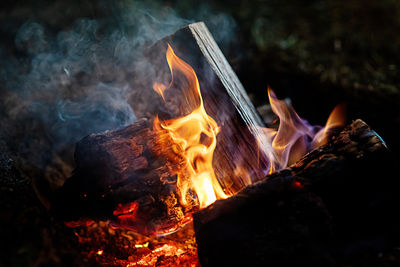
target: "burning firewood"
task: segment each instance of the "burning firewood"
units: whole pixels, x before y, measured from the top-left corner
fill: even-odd
[[[374,201],[374,194],[377,194],[376,168],[370,167],[388,151],[382,139],[361,120],[357,120],[348,126],[338,135],[333,137],[329,143],[314,150],[290,167],[268,176],[263,181],[249,186],[234,196],[227,199],[217,201],[208,207],[194,214],[194,221],[199,257],[202,266],[287,266],[292,264],[314,266],[331,266],[334,248],[334,232],[344,228],[351,235],[361,227],[352,225],[368,223],[366,214],[371,214]]]
[[[142,120],[120,131],[88,136],[77,144],[75,156],[77,167],[74,174],[56,194],[52,206],[52,211],[64,220],[83,223],[82,218],[112,220],[119,226],[129,227],[144,234],[162,233],[171,231],[187,221],[186,215],[198,206],[205,206],[215,201],[216,197],[226,197],[264,176],[264,169],[268,168],[268,162],[260,156],[257,148],[263,134],[260,128],[263,124],[245,92],[243,87],[216,44],[204,23],[194,23],[159,41],[145,53],[155,68],[158,79],[154,85],[154,89],[165,102],[153,126],[152,120]],[[193,135],[203,148],[211,149],[206,156],[201,152],[191,160],[197,171],[193,174],[199,178],[199,183],[221,184],[225,191],[213,189],[203,197],[190,184],[180,186],[185,192],[176,194],[176,185],[186,179],[177,173],[184,163],[182,156],[177,153],[177,148],[187,150],[171,142],[171,138],[179,138],[179,131],[158,137],[171,125],[165,122],[169,119],[186,116],[193,114],[193,124],[185,127],[201,127],[201,131]],[[188,64],[177,57],[171,47],[178,53],[188,55],[187,60],[193,64]],[[204,175],[214,177],[205,183]],[[203,123],[197,119],[198,115],[203,116]],[[207,161],[208,167],[199,166]],[[218,133],[218,147],[215,138]],[[193,144],[193,150],[199,149]],[[205,89],[200,94],[200,87]],[[247,179],[242,179],[244,172]],[[196,66],[194,71],[191,66]]]
[[[145,54],[155,69],[157,79],[154,90],[158,91],[164,87],[163,98],[165,104],[162,110],[165,118],[165,113],[169,114],[169,118],[174,118],[186,115],[193,110],[193,98],[188,93],[186,85],[175,76],[175,84],[169,87],[171,76],[169,67],[165,62],[165,55],[169,46],[173,48],[177,56],[184,57],[185,62],[193,68],[198,80],[205,109],[208,115],[214,119],[219,127],[218,138],[218,145],[215,149],[214,154],[213,167],[216,175],[228,194],[232,194],[247,185],[264,177],[263,169],[268,168],[268,162],[261,157],[256,149],[259,141],[263,139],[263,133],[260,129],[264,124],[250,100],[243,86],[221,51],[204,23],[199,22],[190,24],[171,35],[160,40],[147,50]],[[250,173],[248,182],[237,178],[244,173]]]
[[[90,135],[77,143],[75,155],[76,167],[73,175],[55,195],[52,205],[52,211],[71,225],[78,225],[93,220],[111,220],[115,226],[132,229],[146,235],[171,233],[190,220],[190,213],[209,205],[217,199],[227,198],[246,186],[264,178],[266,173],[281,169],[291,161],[296,160],[308,150],[321,144],[331,126],[340,126],[339,120],[332,115],[328,120],[330,126],[323,128],[310,126],[289,107],[269,91],[272,108],[281,119],[279,130],[261,128],[261,123],[243,88],[203,23],[195,23],[158,42],[148,53],[161,74],[157,75],[161,80],[154,83],[154,89],[165,102],[164,113],[152,120],[144,119],[121,130]],[[176,55],[170,43],[183,50],[187,46],[191,48],[191,59],[195,58],[201,67],[197,72],[191,66]],[[151,52],[165,54],[167,65],[156,56],[150,56]],[[161,78],[170,71],[168,83]],[[182,47],[182,37],[186,41]]]
[[[88,136],[77,143],[75,154],[76,168],[73,174],[54,196],[51,211],[72,226],[91,224],[92,220],[109,221],[111,226],[119,227],[152,237],[172,233],[191,221],[193,215],[200,262],[205,266],[228,265],[283,265],[296,262],[313,263],[324,266],[330,264],[330,250],[334,221],[341,223],[350,212],[342,203],[352,203],[351,192],[357,189],[362,181],[358,177],[366,177],[364,169],[386,150],[385,142],[361,120],[357,120],[338,133],[344,124],[343,109],[339,105],[330,116],[325,127],[311,126],[297,114],[291,106],[277,98],[272,90],[268,91],[272,111],[279,117],[279,129],[264,128],[245,92],[203,23],[196,23],[184,28],[176,33],[157,42],[147,53],[150,60],[155,65],[158,79],[152,87],[163,101],[159,114],[150,119],[143,119],[123,129]],[[188,57],[183,60],[177,55],[189,50]],[[345,199],[337,202],[338,195]]]

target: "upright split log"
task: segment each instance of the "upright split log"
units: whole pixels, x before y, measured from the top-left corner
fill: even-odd
[[[246,185],[239,176],[244,173],[249,173],[253,182],[264,176],[263,170],[267,169],[268,162],[261,158],[257,150],[258,142],[262,142],[264,136],[259,127],[264,125],[241,83],[224,56],[204,23],[198,22],[186,26],[173,34],[162,39],[145,52],[156,73],[157,81],[168,85],[171,78],[165,55],[169,44],[178,56],[190,65],[197,75],[206,111],[222,128],[217,137],[218,142],[214,155],[213,165],[216,175],[227,192],[234,193],[241,189]],[[181,99],[184,109],[189,106],[184,97],[178,95],[183,92],[172,92],[167,90],[164,94],[171,94],[170,102],[166,96],[166,104],[164,109],[174,117],[185,115],[185,111],[176,111],[176,99]]]
[[[387,149],[382,139],[361,120],[356,120],[326,145],[318,148],[306,155],[296,164],[277,173],[267,176],[265,180],[247,187],[236,195],[224,200],[219,200],[210,206],[194,214],[194,224],[198,246],[198,253],[202,266],[289,266],[294,264],[304,266],[331,266],[337,264],[334,254],[334,245],[332,241],[335,237],[339,239],[363,229],[373,221],[374,212],[371,207],[375,200],[374,196],[378,193],[376,180],[377,166],[373,166]],[[364,232],[369,233],[370,229]]]

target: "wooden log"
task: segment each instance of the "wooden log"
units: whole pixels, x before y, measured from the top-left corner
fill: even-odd
[[[213,165],[216,175],[228,193],[235,193],[246,185],[239,176],[244,173],[249,173],[252,180],[256,181],[264,176],[264,170],[268,168],[268,161],[261,157],[256,148],[258,143],[263,141],[264,136],[259,127],[264,124],[250,100],[244,88],[203,22],[191,24],[160,40],[145,52],[146,56],[154,67],[157,82],[168,85],[172,79],[165,57],[168,45],[172,47],[176,55],[189,64],[194,70],[198,78],[206,111],[217,123],[222,128],[217,137],[218,142],[214,155]],[[165,116],[165,112],[171,117],[175,117],[185,115],[192,110],[187,102],[187,97],[181,97],[186,93],[178,90],[170,89],[165,91],[166,101],[159,113]],[[177,110],[176,105],[182,107]]]
[[[172,150],[172,146],[160,146],[159,137],[152,129],[152,121],[143,119],[121,130],[89,135],[77,143],[75,154],[76,168],[72,177],[71,176],[53,198],[51,210],[57,217],[66,221],[77,221],[77,225],[87,220],[111,220],[118,226],[128,228],[147,235],[162,233],[183,223],[185,210],[178,203],[176,193],[176,176],[174,172],[182,163],[182,159]]]
[[[373,164],[382,163],[387,148],[382,139],[361,120],[356,120],[326,145],[318,148],[306,155],[296,164],[277,173],[267,176],[265,180],[247,187],[231,198],[220,200],[193,215],[200,262],[204,266],[289,266],[294,264],[303,266],[331,266],[337,264],[334,240],[343,240],[358,233],[365,235],[371,233],[371,224],[376,214],[371,208],[378,194],[383,193],[378,189],[380,184],[389,181],[382,179],[377,183],[378,166]],[[370,225],[369,229],[363,225]]]

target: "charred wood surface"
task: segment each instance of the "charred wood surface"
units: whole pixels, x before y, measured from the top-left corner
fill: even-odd
[[[82,219],[112,220],[118,225],[124,226],[145,234],[150,234],[178,224],[183,218],[184,212],[178,204],[175,192],[176,177],[172,172],[182,164],[180,157],[172,151],[172,146],[164,147],[159,145],[156,134],[152,129],[152,122],[147,119],[143,119],[121,130],[89,135],[76,144],[75,160],[77,165],[72,177],[68,179],[58,192],[53,200],[51,209],[54,214],[65,221],[82,221]]]
[[[277,173],[267,176],[265,180],[247,187],[236,195],[224,200],[219,200],[210,206],[194,214],[194,220],[199,256],[202,266],[288,266],[292,265],[321,266],[335,266],[351,255],[367,251],[366,260],[371,250],[364,248],[353,252],[364,245],[368,247],[378,236],[390,233],[394,229],[383,228],[389,218],[394,221],[391,210],[397,205],[389,201],[382,201],[381,195],[393,181],[392,177],[386,177],[378,165],[384,163],[388,150],[382,139],[361,120],[356,120],[339,134],[332,138],[327,145],[320,147],[306,155],[296,164]]]

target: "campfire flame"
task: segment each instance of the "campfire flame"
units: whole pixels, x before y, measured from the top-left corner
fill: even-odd
[[[229,197],[222,187],[215,174],[212,166],[213,154],[217,144],[217,136],[219,128],[215,120],[208,115],[204,107],[199,84],[196,74],[191,66],[175,55],[173,50],[169,44],[166,55],[172,78],[169,86],[159,83],[154,84],[153,89],[165,100],[165,91],[174,86],[177,75],[186,77],[187,84],[182,90],[186,105],[183,109],[195,106],[188,115],[160,122],[157,116],[154,121],[154,128],[160,135],[168,134],[174,142],[173,151],[185,159],[185,166],[177,172],[177,186],[181,204],[185,206],[191,198],[192,191],[197,196],[200,208],[204,208],[217,200]],[[298,161],[303,155],[315,148],[326,143],[332,129],[345,125],[344,109],[342,105],[337,106],[330,115],[325,127],[312,126],[298,115],[293,108],[284,101],[278,99],[272,90],[268,88],[268,95],[272,110],[279,118],[280,122],[277,130],[270,128],[260,128],[264,135],[262,140],[258,140],[259,146],[257,151],[265,156],[270,164],[265,173],[270,174]],[[248,174],[242,172],[239,166],[234,174],[246,185],[252,184]]]
[[[270,165],[269,173],[282,169],[298,161],[305,154],[315,148],[325,144],[332,130],[345,124],[345,110],[344,105],[339,105],[334,108],[327,121],[325,127],[316,126],[312,126],[298,115],[293,108],[284,101],[278,99],[273,91],[269,87],[268,92],[268,97],[272,110],[279,118],[279,126],[278,130],[270,128],[262,128],[267,140],[269,146],[259,148],[269,157]]]
[[[217,135],[219,131],[219,127],[213,118],[208,115],[204,107],[199,84],[196,74],[192,67],[175,55],[173,50],[169,44],[166,56],[171,73],[172,79],[170,86],[173,84],[175,75],[179,73],[183,74],[187,80],[188,87],[186,91],[187,95],[192,94],[198,104],[190,114],[179,118],[163,121],[162,122],[156,117],[154,121],[154,127],[160,134],[165,133],[169,134],[175,144],[174,151],[182,156],[185,160],[185,166],[177,172],[177,187],[180,200],[183,205],[187,204],[191,192],[195,193],[198,199],[200,208],[206,207],[211,204],[217,199],[223,199],[228,197],[224,192],[220,184],[215,175],[212,164],[213,155],[217,142]],[[154,89],[164,98],[163,90],[159,89],[165,87],[155,83]]]
[[[161,83],[154,83],[153,88],[167,104],[168,90],[173,87],[182,90],[182,94],[178,97],[184,99],[179,111],[185,115],[177,118],[166,120],[154,119],[154,129],[159,137],[159,142],[166,147],[170,148],[178,157],[183,159],[183,165],[172,171],[177,177],[176,187],[181,206],[187,206],[196,198],[200,209],[206,207],[219,199],[224,199],[235,193],[223,187],[215,174],[212,163],[214,151],[217,145],[217,138],[220,128],[217,123],[205,110],[198,80],[195,72],[191,66],[175,55],[173,49],[168,45],[166,57],[170,70],[172,79],[168,86]],[[88,249],[85,253],[89,257],[104,265],[139,266],[168,266],[173,262],[177,265],[190,266],[198,266],[198,262],[193,224],[188,224],[191,220],[191,209],[187,209],[184,217],[180,223],[162,232],[158,231],[149,236],[143,236],[138,233],[130,231],[130,226],[135,224],[137,215],[140,210],[139,204],[135,202],[118,205],[112,214],[118,218],[118,224],[111,222],[97,222],[83,219],[75,222],[65,223],[71,227],[82,226],[75,233],[81,244],[86,244]],[[327,121],[325,127],[313,126],[299,116],[291,106],[284,101],[278,99],[272,90],[268,88],[268,96],[272,110],[279,118],[279,128],[262,128],[256,129],[265,134],[258,141],[259,146],[254,148],[261,159],[266,159],[265,169],[258,170],[262,175],[280,170],[291,164],[296,162],[306,153],[313,149],[326,143],[332,130],[337,127],[343,126],[345,122],[344,107],[340,105],[333,110]],[[250,185],[254,180],[250,171],[236,163],[235,168],[231,175],[236,179],[240,179],[243,185]],[[120,251],[125,251],[129,258],[118,259]],[[115,250],[103,245],[107,243],[117,247],[117,256],[113,254]],[[294,186],[302,189],[303,185],[299,181],[295,181]],[[170,234],[167,238],[164,233]]]

